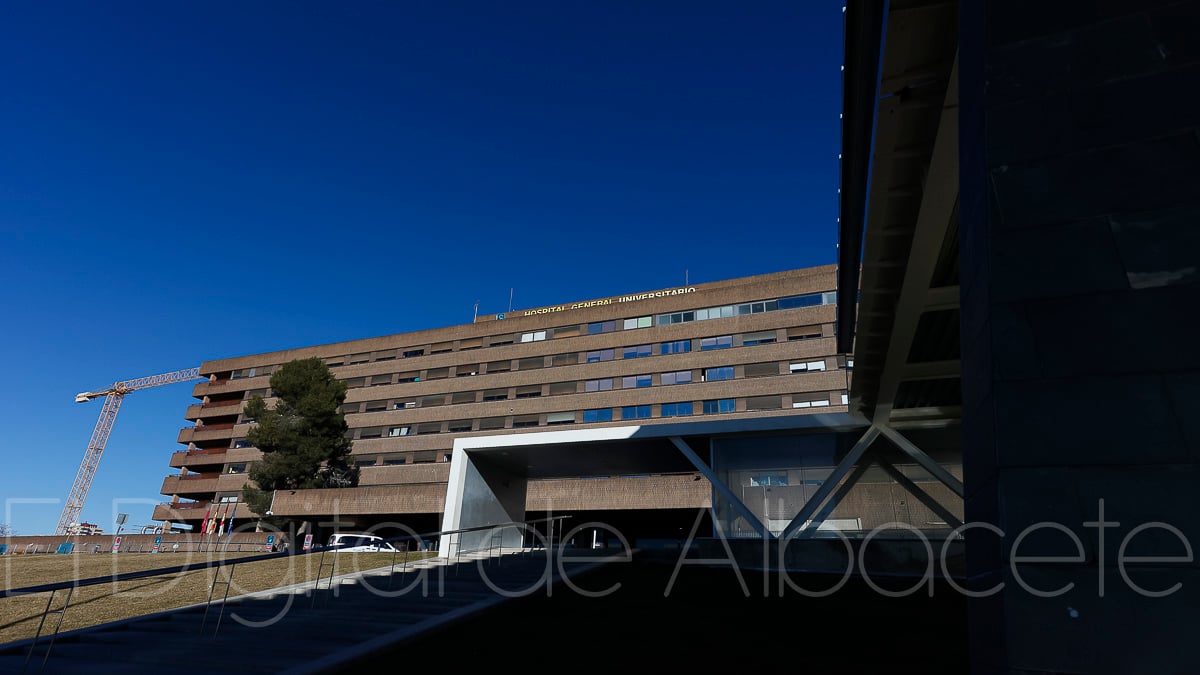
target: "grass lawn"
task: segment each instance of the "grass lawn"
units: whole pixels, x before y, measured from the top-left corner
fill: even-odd
[[[60,631],[66,631],[207,601],[216,569],[189,572],[185,574],[107,583],[75,589]],[[258,555],[250,553],[223,553],[219,552],[155,554],[150,553],[13,555],[0,556],[0,571],[3,575],[3,588],[8,589],[99,577],[109,577],[125,573]],[[229,597],[316,579],[320,553],[261,561],[236,566]],[[49,592],[34,595],[0,599],[0,644],[33,637],[49,598]],[[345,574],[391,565],[393,557],[391,553],[339,553],[334,574]],[[433,552],[413,552],[408,554],[410,561],[437,554]],[[54,597],[54,608],[61,607],[67,591],[59,591]],[[332,554],[326,553],[322,577],[327,578]],[[42,635],[53,629],[57,616],[51,614]],[[399,566],[405,553],[395,557]],[[218,585],[217,594],[223,594],[224,587]]]

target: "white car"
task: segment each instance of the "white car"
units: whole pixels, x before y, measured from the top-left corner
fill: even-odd
[[[337,546],[339,552],[392,552],[399,551],[392,544],[375,535],[363,534],[343,534],[331,535],[326,546]]]

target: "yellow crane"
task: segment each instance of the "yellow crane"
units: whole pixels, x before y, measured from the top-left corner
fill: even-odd
[[[75,394],[75,401],[80,404],[103,396],[104,402],[97,422],[55,531],[55,535],[67,535],[77,524],[85,501],[123,399],[126,394],[137,390],[201,378],[198,367],[163,374],[116,382],[105,390]]]

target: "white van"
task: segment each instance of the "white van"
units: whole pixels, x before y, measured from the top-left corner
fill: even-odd
[[[330,536],[327,546],[337,546],[339,552],[394,552],[398,550],[390,543],[385,541],[379,536],[367,534],[339,533]]]

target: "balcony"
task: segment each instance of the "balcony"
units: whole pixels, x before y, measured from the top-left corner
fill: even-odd
[[[197,501],[195,502],[161,503],[156,506],[153,512],[152,519],[158,521],[169,521],[176,522],[199,521],[203,519],[205,514],[213,505],[211,501]],[[257,514],[253,513],[245,503],[238,503],[233,513],[234,521],[250,518],[256,518]]]
[[[204,473],[190,473],[182,475],[173,475],[165,477],[161,490],[161,494],[185,496],[190,495],[206,495],[218,492],[239,491],[250,480],[247,473],[234,473],[206,472]]]
[[[176,468],[214,464],[224,464],[228,461],[226,457],[227,448],[214,448],[212,449],[201,449],[177,452],[173,453],[170,461],[169,466]]]
[[[182,428],[176,441],[185,444],[191,442],[210,440],[226,439],[232,437],[234,424],[230,423],[225,424],[209,425]]]

